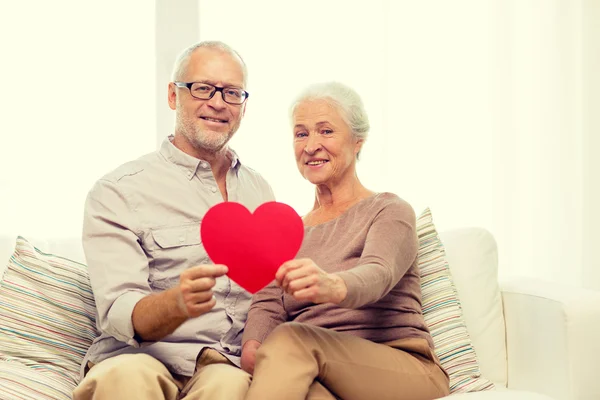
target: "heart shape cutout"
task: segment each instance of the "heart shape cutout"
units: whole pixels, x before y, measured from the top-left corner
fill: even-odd
[[[200,232],[204,247],[212,261],[217,264],[225,264],[229,270],[228,275],[232,280],[251,293],[255,293],[274,280],[277,269],[285,262],[294,258],[299,250],[304,236],[304,227],[301,219],[293,208],[283,203],[275,202],[268,202],[261,205],[252,213],[242,204],[235,202],[224,202],[211,207],[205,215],[201,223]]]

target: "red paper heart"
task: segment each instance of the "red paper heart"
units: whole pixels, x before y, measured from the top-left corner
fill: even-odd
[[[205,215],[201,223],[200,231],[203,244],[209,256],[214,263],[226,265],[229,269],[228,276],[242,287],[251,293],[255,293],[274,280],[277,269],[285,262],[295,257],[302,243],[304,233],[303,222],[293,208],[285,204],[276,202],[267,202],[258,207],[253,214],[242,204],[234,202],[224,202],[213,206]]]

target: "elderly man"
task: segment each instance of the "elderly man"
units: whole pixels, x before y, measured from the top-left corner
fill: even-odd
[[[90,191],[85,206],[83,243],[97,308],[97,325],[102,334],[92,343],[82,366],[83,380],[74,392],[74,399],[173,399],[228,400],[243,399],[249,386],[250,376],[238,368],[242,332],[252,296],[226,277],[226,266],[212,264],[201,244],[199,224],[207,210],[213,205],[228,200],[242,203],[252,211],[264,202],[275,200],[271,188],[259,174],[245,166],[227,144],[239,127],[246,106],[246,68],[242,59],[233,49],[221,42],[202,42],[185,50],[175,64],[173,80],[168,87],[168,104],[176,113],[175,134],[165,139],[159,150],[123,165],[100,179]]]

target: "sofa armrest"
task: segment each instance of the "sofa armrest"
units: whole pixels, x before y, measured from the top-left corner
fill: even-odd
[[[572,287],[529,279],[501,283],[507,337],[508,377],[508,388],[527,390],[546,394],[558,400],[585,400],[600,399],[600,375],[596,370],[596,364],[600,357],[600,291]]]

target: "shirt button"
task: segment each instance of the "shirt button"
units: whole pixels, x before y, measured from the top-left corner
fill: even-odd
[[[185,239],[182,235],[180,238],[179,236],[179,241],[182,242],[186,241],[185,240]]]
[[[201,165],[202,168],[206,168],[208,167],[208,163],[204,162],[202,162]]]
[[[212,187],[211,186],[211,191],[214,193],[216,193],[217,189],[218,188]]]

